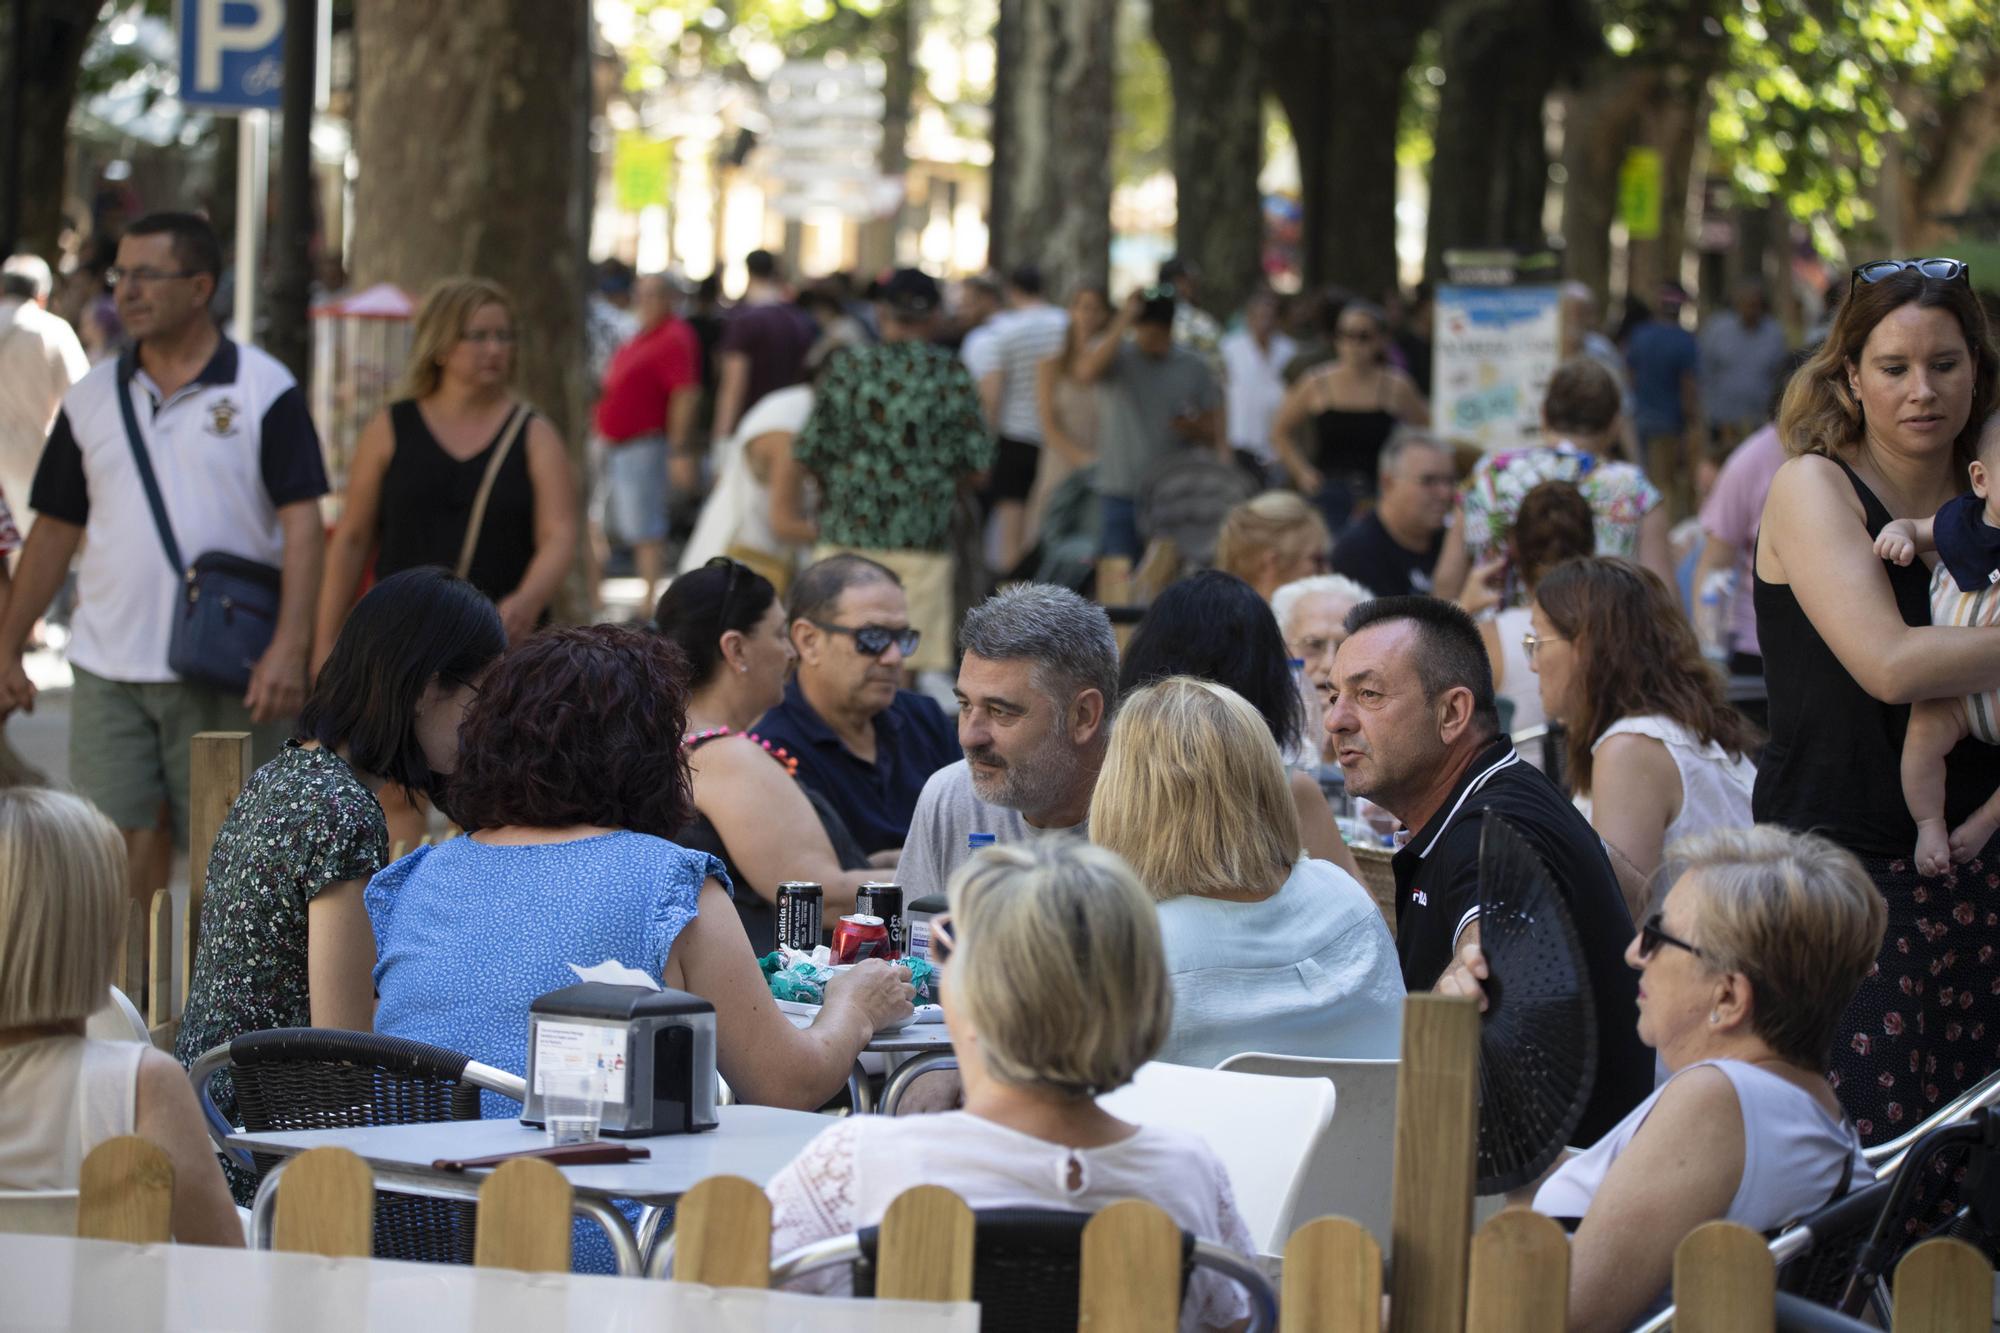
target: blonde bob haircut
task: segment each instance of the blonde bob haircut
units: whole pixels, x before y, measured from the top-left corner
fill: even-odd
[[[89,802],[73,794],[40,788],[0,788],[0,1029],[82,1020],[106,1004],[124,927],[126,865],[123,841],[115,826]]]
[[[1679,841],[1668,852],[1670,871],[1690,878],[1697,891],[1694,935],[1706,965],[1713,971],[1742,973],[1749,981],[1754,995],[1752,1030],[1783,1058],[1816,1071],[1826,1067],[1840,1019],[1879,953],[1886,928],[1885,901],[1853,854],[1818,835],[1761,824],[1750,828],[1715,830]]]
[[[1266,491],[1236,505],[1226,516],[1219,533],[1214,567],[1256,585],[1261,558],[1268,552],[1277,552],[1289,563],[1313,553],[1325,554],[1331,543],[1330,532],[1318,509],[1291,491]]]
[[[402,396],[422,400],[436,392],[441,381],[442,364],[464,335],[470,320],[482,307],[499,304],[507,313],[510,325],[518,323],[515,304],[506,290],[493,280],[461,275],[440,280],[427,291],[416,317]],[[509,358],[510,382],[517,363]]]
[[[1129,1082],[1138,1067],[1156,1055],[1169,1029],[1173,1004],[1156,910],[1129,867],[1114,855],[1072,837],[987,847],[959,869],[947,886],[956,944],[948,964],[947,1001],[974,1027],[989,1073],[1003,1084],[1078,1099],[1099,1096]]]
[[[1282,760],[1266,722],[1242,696],[1222,685],[1189,676],[1174,676],[1134,692],[1121,705],[1088,815],[1092,841],[1124,857],[1159,902],[1187,895],[1224,899],[1261,900],[1280,888],[1300,856],[1302,837]]]

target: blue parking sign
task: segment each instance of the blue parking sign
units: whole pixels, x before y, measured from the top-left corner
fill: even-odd
[[[180,59],[179,99],[186,105],[221,111],[280,108],[283,73],[284,0],[177,0]]]

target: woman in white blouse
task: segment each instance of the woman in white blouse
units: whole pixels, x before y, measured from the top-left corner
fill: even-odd
[[[1151,901],[1119,858],[1070,838],[988,847],[960,868],[949,884],[950,914],[933,938],[949,949],[942,980],[945,1015],[964,1088],[964,1110],[934,1115],[844,1118],[816,1138],[770,1184],[774,1255],[878,1223],[895,1197],[919,1184],[942,1185],[974,1208],[1038,1207],[1093,1212],[1125,1198],[1144,1198],[1164,1209],[1182,1229],[1247,1255],[1255,1252],[1221,1164],[1201,1141],[1181,1131],[1125,1124],[1100,1108],[1095,1098],[1124,1084],[1160,1046],[1172,1008]],[[1182,1329],[1228,1329],[1250,1313],[1242,1290],[1212,1273],[1197,1272],[1183,1302]],[[844,1266],[807,1275],[795,1287],[837,1295],[850,1290],[851,1274]]]
[[[1140,689],[1122,701],[1088,820],[1092,841],[1125,857],[1157,902],[1175,1017],[1160,1058],[1208,1068],[1246,1050],[1322,1057],[1397,1058],[1404,987],[1395,945],[1371,896],[1345,869],[1301,854],[1297,815],[1275,742],[1258,712],[1240,694],[1210,681],[1179,675]]]
[[[1570,1160],[1537,1191],[1533,1208],[1556,1219],[1579,1219],[1572,1243],[1568,1313],[1571,1330],[1624,1330],[1665,1302],[1676,1246],[1689,1231],[1711,1220],[1727,1220],[1760,1232],[1779,1227],[1872,1180],[1858,1140],[1824,1074],[1840,1019],[1876,958],[1885,929],[1885,903],[1853,855],[1818,836],[1762,826],[1708,833],[1673,848],[1684,872],[1629,946],[1625,961],[1640,972],[1637,1031],[1672,1073],[1668,1081],[1592,1147]]]
[[[1751,723],[1727,704],[1720,676],[1703,660],[1694,633],[1666,585],[1653,573],[1625,560],[1595,557],[1561,563],[1537,582],[1525,646],[1547,715],[1566,727],[1565,775],[1573,796],[1607,846],[1635,921],[1643,917],[1651,883],[1671,842],[1713,829],[1750,827],[1755,766],[1751,757],[1760,739]]]

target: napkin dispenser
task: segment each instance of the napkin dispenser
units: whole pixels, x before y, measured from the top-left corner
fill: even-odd
[[[556,1069],[600,1069],[605,1076],[600,1134],[618,1137],[642,1137],[706,1131],[717,1127],[716,1023],[713,1005],[700,997],[676,990],[587,981],[544,994],[530,1003],[526,1099],[520,1121],[536,1127],[544,1125],[543,1072]]]

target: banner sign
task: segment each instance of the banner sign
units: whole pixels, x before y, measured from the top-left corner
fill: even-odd
[[[1560,300],[1557,286],[1536,284],[1493,288],[1450,286],[1438,288],[1434,321],[1433,430],[1449,441],[1474,443],[1489,453],[1539,441],[1542,402],[1560,354]]]

